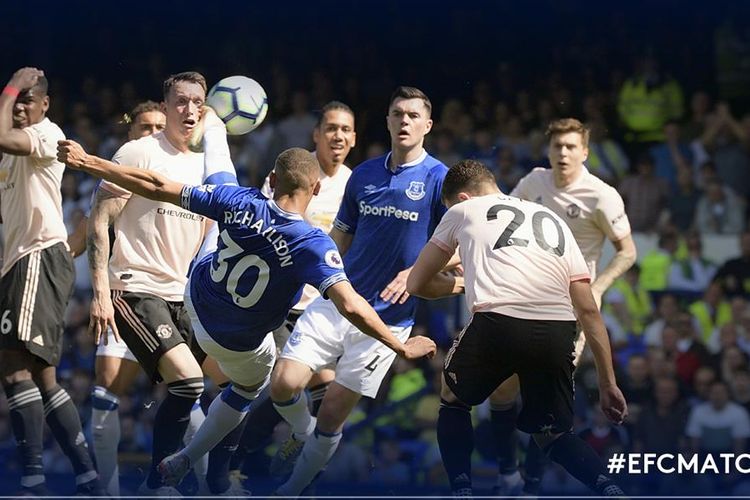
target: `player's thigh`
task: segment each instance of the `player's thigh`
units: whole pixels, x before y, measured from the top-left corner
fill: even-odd
[[[116,323],[121,336],[148,376],[155,382],[162,380],[169,381],[179,380],[186,377],[203,377],[199,365],[187,344],[180,327],[175,324],[172,313],[173,305],[161,298],[150,294],[127,292],[115,290],[112,294]]]
[[[230,377],[223,372],[218,362],[212,356],[206,356],[201,366],[203,372],[215,385],[220,386],[230,381]]]
[[[506,404],[515,402],[520,392],[520,383],[517,374],[513,374],[512,376],[502,382],[493,392],[490,396],[491,403],[496,404]]]
[[[105,388],[110,392],[120,397],[124,395],[129,391],[139,374],[141,369],[137,362],[124,357],[117,357],[106,355],[97,355],[95,359],[95,384]]]
[[[313,374],[307,386],[311,388],[318,386],[330,383],[334,381],[335,377],[335,373],[334,369],[329,368],[325,368],[316,373]]]
[[[215,359],[216,366],[229,380],[240,387],[254,391],[268,383],[276,358],[276,347],[272,333],[265,334],[259,346],[249,351],[235,351],[227,349],[214,340],[200,325],[196,325],[196,337],[200,345],[208,355],[208,359]]]
[[[306,388],[313,374],[311,368],[306,364],[293,359],[280,358],[276,363],[271,374],[271,398],[276,402],[287,401]]]
[[[395,352],[380,342],[350,326],[345,339],[344,352],[336,365],[335,382],[363,396],[375,398],[382,382],[396,356]],[[403,342],[408,339],[411,331],[411,326],[405,327],[389,326],[393,335]]]
[[[515,372],[515,361],[519,345],[513,319],[493,313],[475,313],[470,322],[454,341],[446,356],[443,374],[446,387],[463,403],[473,406],[479,404],[489,397],[498,386]]]
[[[528,350],[520,359],[518,370],[523,406],[518,419],[518,429],[531,434],[540,433],[563,433],[572,429],[574,413],[573,402],[574,393],[573,380],[573,346],[576,333],[575,322],[551,321],[537,321],[532,331],[528,332]]]
[[[361,398],[360,394],[334,381],[329,387],[319,409],[317,417],[317,429],[326,433],[336,433],[341,431],[349,415]]]
[[[33,361],[31,354],[24,350],[20,350],[0,349],[0,375],[3,385],[7,385],[31,379],[31,369]]]
[[[183,342],[175,346],[161,356],[157,364],[158,372],[165,383],[169,383],[190,378],[203,378],[203,373],[197,361],[194,357],[188,345]]]

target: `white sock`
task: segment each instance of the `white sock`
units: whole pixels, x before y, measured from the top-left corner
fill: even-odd
[[[196,402],[191,411],[189,424],[184,436],[183,442],[186,446],[190,443],[197,431],[206,419],[199,402]],[[192,463],[192,465],[199,482],[205,481],[205,477],[207,473],[208,463],[208,456],[204,454],[204,456]]]
[[[333,435],[324,435],[316,431],[306,442],[300,456],[288,481],[278,488],[277,492],[282,496],[298,496],[313,481],[315,477],[325,466],[331,458],[337,448],[342,436],[341,432]]]
[[[119,416],[119,398],[102,386],[95,386],[93,393],[93,405],[91,423],[94,453],[101,483],[108,495],[119,496],[118,447],[121,435]]]
[[[310,413],[306,393],[303,392],[291,401],[278,403],[274,402],[273,404],[278,413],[289,423],[295,436],[303,440],[313,432],[315,424],[315,420]]]
[[[226,128],[222,127],[207,127],[204,133],[203,140],[205,154],[204,161],[204,175],[203,180],[205,184],[237,184],[236,170],[231,159],[229,146],[227,140]]]
[[[197,460],[204,456],[212,449],[231,431],[240,424],[246,414],[252,399],[248,398],[249,393],[237,389],[230,385],[217,397],[213,401],[210,406],[205,420],[182,453],[189,458],[191,464],[195,464]]]

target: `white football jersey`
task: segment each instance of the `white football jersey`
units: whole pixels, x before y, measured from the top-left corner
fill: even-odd
[[[116,237],[109,264],[110,289],[157,295],[165,300],[178,302],[182,301],[190,263],[200,248],[203,239],[206,222],[205,217],[165,202],[158,202],[136,195],[109,182],[102,182],[101,188],[117,196],[129,198],[114,225]],[[113,157],[113,163],[155,171],[175,181],[190,185],[201,185],[204,169],[204,154],[188,152],[184,153],[174,148],[162,132],[124,144]]]
[[[541,320],[576,320],[568,289],[571,282],[591,278],[584,258],[569,228],[560,217],[544,206],[499,193],[470,199],[454,206],[443,216],[430,241],[452,255],[458,246],[464,271],[466,302],[472,312],[494,312],[515,318]]]
[[[65,165],[57,161],[57,141],[65,139],[64,132],[55,124],[47,118],[22,130],[29,137],[31,144],[31,154],[27,156],[18,156],[4,153],[0,162],[0,211],[2,215],[4,242],[3,246],[2,275],[6,274],[17,261],[32,252],[50,247],[61,242],[67,244],[67,232],[63,221],[62,202],[60,187]]]
[[[552,210],[568,224],[585,258],[592,277],[596,275],[596,264],[601,255],[605,237],[613,241],[617,241],[631,234],[629,221],[625,212],[623,200],[614,188],[592,174],[584,167],[582,174],[570,185],[560,188],[556,187],[552,169],[535,168],[521,180],[510,195],[541,204]]]
[[[345,165],[340,165],[333,176],[328,176],[321,168],[320,175],[321,186],[318,195],[313,197],[304,215],[305,220],[313,226],[322,230],[327,234],[331,229],[343,197],[346,185],[351,175],[351,169]],[[317,289],[309,285],[305,285],[301,299],[294,307],[295,310],[303,310],[313,300],[319,296]],[[264,196],[272,199],[273,193],[268,175],[261,190]]]

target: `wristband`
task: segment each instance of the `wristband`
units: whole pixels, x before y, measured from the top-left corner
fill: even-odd
[[[20,93],[19,89],[10,85],[6,85],[3,90],[2,93],[10,96],[14,98],[18,97]]]

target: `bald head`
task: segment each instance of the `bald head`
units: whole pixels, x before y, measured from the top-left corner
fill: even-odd
[[[315,155],[302,148],[291,148],[284,151],[277,157],[274,169],[276,180],[274,189],[281,194],[290,194],[295,191],[300,190],[306,191],[313,190],[320,175],[320,165]]]

